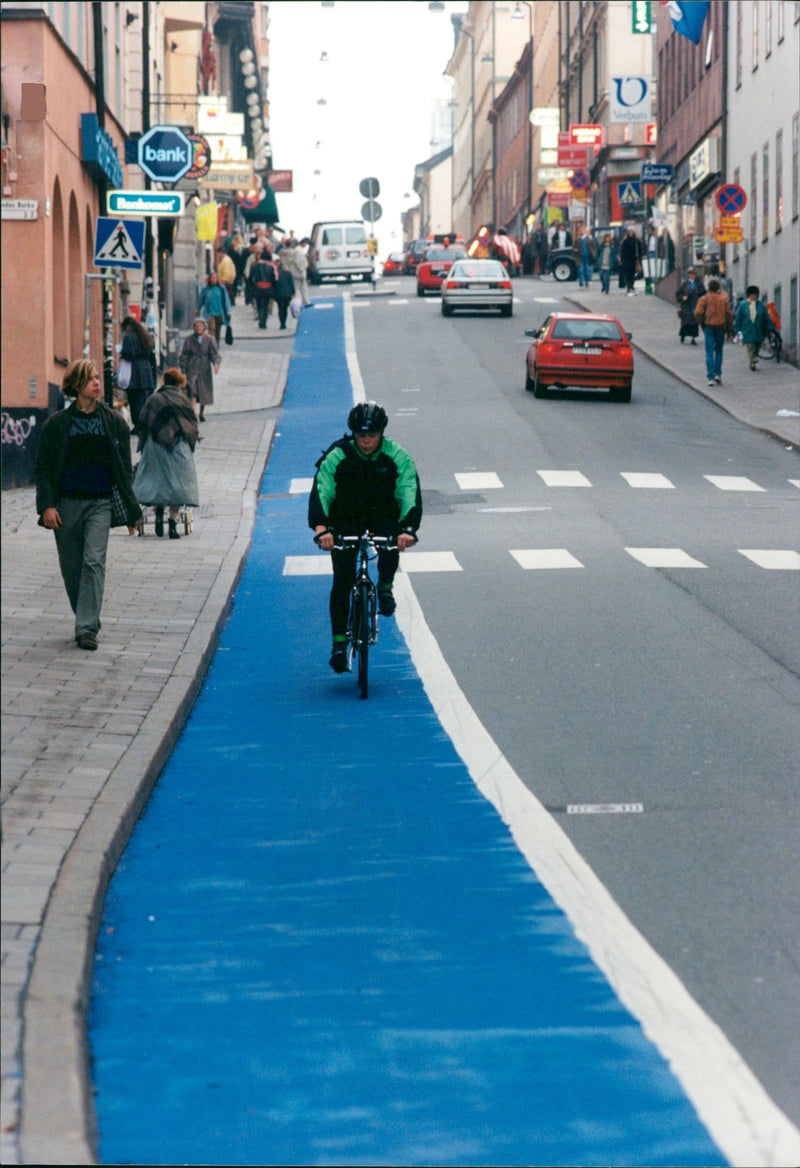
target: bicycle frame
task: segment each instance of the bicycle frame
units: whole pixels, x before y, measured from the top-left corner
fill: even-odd
[[[357,548],[357,565],[355,578],[351,592],[347,627],[348,665],[351,671],[353,657],[357,658],[358,682],[362,698],[367,698],[369,648],[378,641],[378,618],[377,589],[369,570],[370,561],[376,559],[379,550],[394,550],[396,546],[387,537],[374,535],[366,531],[359,536],[336,536],[335,550]]]

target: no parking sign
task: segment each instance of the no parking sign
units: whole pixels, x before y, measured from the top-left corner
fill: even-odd
[[[740,213],[747,204],[747,195],[743,188],[735,184],[727,184],[717,189],[715,199],[718,209],[724,214],[732,215]]]

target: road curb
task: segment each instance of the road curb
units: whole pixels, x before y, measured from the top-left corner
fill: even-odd
[[[50,896],[31,973],[24,1010],[23,1064],[25,1077],[25,1104],[21,1115],[20,1148],[22,1163],[97,1164],[97,1137],[87,1035],[87,1023],[94,952],[108,884],[144,806],[188,718],[215,651],[251,541],[255,520],[258,486],[267,463],[277,422],[267,419],[242,496],[241,512],[233,539],[188,639],[177,667],[145,719],[139,734],[111,773],[68,852]]]

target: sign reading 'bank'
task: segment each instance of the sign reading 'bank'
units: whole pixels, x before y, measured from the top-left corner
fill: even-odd
[[[154,181],[165,182],[176,182],[190,170],[193,162],[193,145],[182,129],[174,125],[156,125],[141,136],[138,143],[138,163],[144,173]]]

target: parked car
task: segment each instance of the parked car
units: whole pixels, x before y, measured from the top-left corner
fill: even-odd
[[[364,281],[372,281],[372,262],[368,249],[368,242],[363,222],[359,220],[315,222],[312,229],[309,253],[309,281],[318,286],[323,280],[343,277],[348,280],[357,279]]]
[[[500,309],[502,315],[510,317],[513,311],[513,294],[511,280],[502,264],[495,259],[472,259],[465,257],[454,262],[441,287],[442,302],[441,307],[442,315],[451,316],[456,309],[480,309],[495,308]]]
[[[561,282],[576,280],[578,273],[577,264],[571,248],[553,249],[548,253],[547,262],[547,270],[552,273],[556,281]]]
[[[533,339],[526,356],[526,389],[540,399],[550,390],[574,387],[593,389],[607,388],[613,400],[630,402],[634,366],[630,332],[626,332],[618,319],[610,315],[593,313],[551,313],[539,329],[526,329],[525,334]]]
[[[444,278],[454,262],[466,254],[463,247],[447,247],[436,246],[427,248],[417,267],[417,295],[423,298],[428,291],[439,292]]]
[[[382,271],[382,276],[401,274],[404,272],[404,263],[405,257],[402,252],[395,252],[388,255],[383,264]]]
[[[431,246],[430,242],[424,239],[419,239],[412,242],[405,254],[404,268],[405,274],[414,274],[421,257],[425,250]]]

